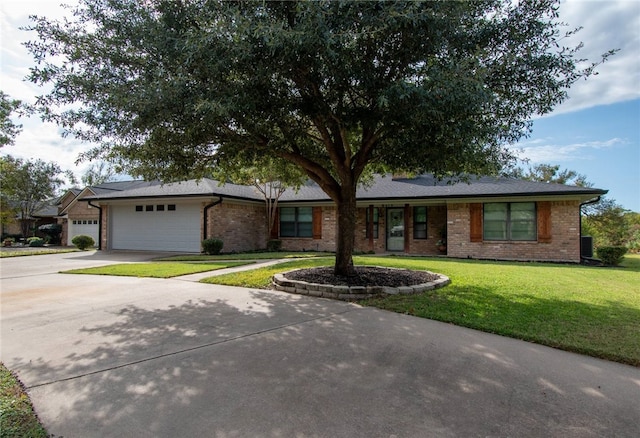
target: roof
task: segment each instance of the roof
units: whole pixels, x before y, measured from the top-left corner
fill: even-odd
[[[370,183],[357,189],[357,200],[364,200],[425,199],[440,200],[455,198],[527,196],[575,196],[583,198],[590,198],[606,194],[607,190],[558,184],[494,177],[469,177],[467,181],[457,181],[450,179],[440,180],[431,175],[421,175],[410,178],[394,178],[390,175],[376,175]],[[263,197],[254,187],[227,183],[223,184],[211,179],[204,179],[164,184],[158,181],[126,181],[107,183],[90,188],[96,195],[82,198],[86,200],[108,200],[171,197],[222,197],[258,201],[262,201]],[[289,189],[280,197],[280,202],[325,202],[331,200],[316,183],[310,182],[296,190]]]
[[[58,198],[47,201],[40,209],[36,210],[38,211],[33,212],[31,216],[35,218],[58,217],[58,209],[57,204]]]
[[[262,196],[251,186],[238,185],[228,183],[222,184],[214,180],[205,178],[201,180],[193,180],[171,183],[163,183],[159,181],[144,181],[138,180],[107,183],[97,186],[92,186],[91,189],[96,195],[84,197],[84,199],[102,200],[144,198],[177,197],[220,196],[232,198],[252,200],[263,200]]]

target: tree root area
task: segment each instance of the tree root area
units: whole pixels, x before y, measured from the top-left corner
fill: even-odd
[[[388,287],[411,286],[425,283],[436,280],[439,276],[423,271],[416,271],[401,269],[374,267],[362,267],[356,266],[354,276],[335,276],[333,267],[327,267],[302,269],[284,274],[287,279],[311,283],[352,286],[381,286]]]

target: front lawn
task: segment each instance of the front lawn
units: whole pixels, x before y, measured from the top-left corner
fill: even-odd
[[[538,263],[498,262],[438,258],[354,256],[355,264],[422,269],[444,274],[452,280],[452,284],[444,288],[417,295],[392,296],[368,300],[364,305],[446,322],[602,358],[640,366],[640,255],[626,255],[621,268],[610,268]],[[333,258],[318,258],[284,263],[266,268],[205,279],[204,282],[261,288],[267,288],[274,273],[292,269],[333,264]]]
[[[48,436],[45,430],[39,422],[31,403],[23,387],[14,375],[0,362],[0,437],[4,437],[11,438],[15,437],[44,438]]]
[[[69,274],[82,274],[103,275],[166,278],[198,273],[247,264],[247,262],[212,262],[202,263],[168,262],[134,263],[117,264],[100,267],[77,269],[61,272]]]
[[[19,257],[26,256],[30,256],[50,254],[67,253],[80,251],[76,248],[60,249],[41,248],[35,249],[31,248],[19,249],[15,249],[4,249],[0,251],[0,258]]]

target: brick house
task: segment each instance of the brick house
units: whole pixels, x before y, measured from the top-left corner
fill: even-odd
[[[428,174],[411,178],[375,177],[371,184],[357,191],[358,207],[355,248],[363,252],[437,255],[445,251],[449,257],[468,258],[581,262],[580,204],[598,199],[607,190],[491,177],[473,178],[468,182],[439,181]],[[279,201],[276,223],[272,230],[267,230],[265,200],[254,187],[230,184],[221,185],[216,181],[205,179],[166,184],[155,182],[134,181],[103,184],[77,196],[76,205],[90,206],[98,217],[100,249],[109,250],[138,250],[200,252],[201,239],[215,237],[223,240],[225,252],[264,249],[269,238],[281,239],[284,250],[335,251],[337,228],[335,205],[317,185],[310,183],[296,191],[287,189]],[[446,251],[437,244],[446,242]]]

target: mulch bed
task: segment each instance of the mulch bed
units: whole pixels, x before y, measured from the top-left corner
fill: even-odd
[[[439,276],[423,271],[417,271],[376,267],[361,267],[359,266],[355,268],[355,275],[350,277],[336,276],[332,267],[326,267],[303,269],[284,274],[285,278],[292,280],[303,281],[311,283],[352,286],[381,286],[388,287],[411,286],[425,283],[436,280]]]

